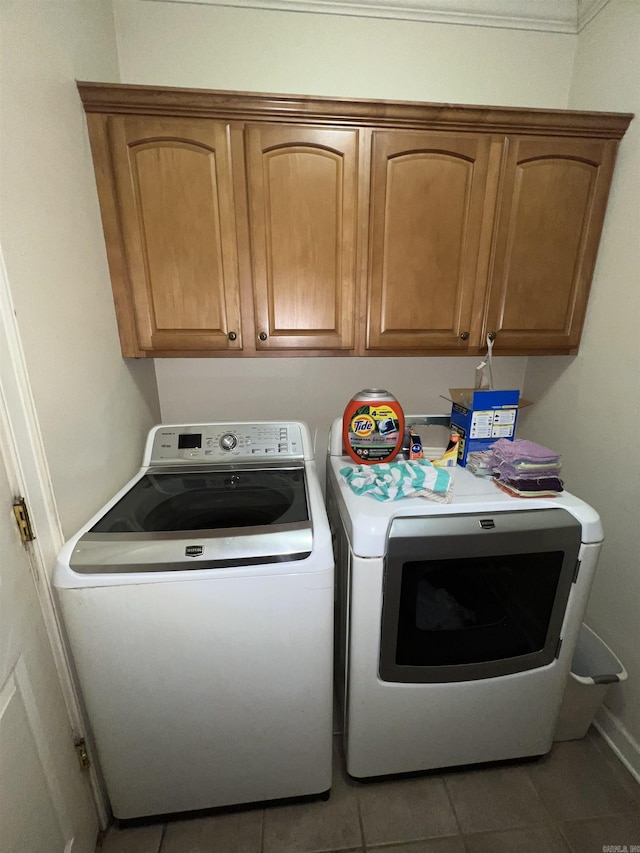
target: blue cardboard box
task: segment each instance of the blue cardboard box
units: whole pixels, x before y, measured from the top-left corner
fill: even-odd
[[[452,402],[451,427],[461,436],[458,448],[458,464],[464,467],[469,452],[486,450],[497,440],[501,438],[513,440],[515,436],[518,413],[519,409],[530,403],[520,399],[520,390],[495,390],[449,389],[450,396],[445,398]]]

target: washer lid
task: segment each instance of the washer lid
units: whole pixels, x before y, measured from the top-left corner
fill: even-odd
[[[310,555],[312,547],[312,531],[303,465],[251,467],[236,466],[193,469],[151,468],[81,536],[71,555],[70,567],[80,573],[174,570],[202,567],[202,558],[211,567],[300,559]]]

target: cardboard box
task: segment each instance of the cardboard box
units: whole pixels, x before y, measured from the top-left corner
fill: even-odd
[[[516,430],[518,411],[528,405],[530,401],[520,400],[520,390],[501,390],[481,391],[473,389],[449,389],[450,397],[443,397],[452,403],[451,420],[451,427],[457,431],[460,436],[458,451],[458,464],[464,467],[469,452],[486,450],[499,438],[514,439]]]

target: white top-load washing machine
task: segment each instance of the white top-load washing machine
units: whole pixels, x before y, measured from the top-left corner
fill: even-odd
[[[337,687],[343,701],[347,771],[360,778],[542,755],[550,750],[562,697],[603,538],[599,516],[594,509],[566,491],[554,498],[513,498],[501,490],[489,479],[478,477],[461,467],[451,469],[453,480],[451,503],[435,503],[420,497],[380,503],[369,495],[356,495],[340,472],[354,463],[343,454],[341,418],[332,424],[327,471],[327,508],[335,539],[336,577],[340,617],[337,626]],[[407,416],[419,434],[426,425],[449,425],[448,416]]]
[[[150,431],[140,472],[66,544],[58,559],[54,580],[68,640],[106,788],[115,817],[127,818],[326,793],[331,786],[333,601],[333,559],[331,539],[307,426],[299,422],[251,422],[159,426]]]

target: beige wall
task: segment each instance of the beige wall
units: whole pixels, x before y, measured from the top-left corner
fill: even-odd
[[[486,28],[219,7],[209,5],[115,0],[116,26],[122,82],[341,96],[555,107],[566,107],[576,40],[576,36]],[[447,411],[447,404],[438,397],[450,388],[472,384],[477,359],[317,359],[209,360],[156,360],[156,368],[163,420],[299,417],[318,432],[317,457],[322,467],[328,427],[356,391],[372,385],[386,387],[398,397],[406,411]],[[496,373],[505,384],[521,388],[527,359],[497,359]]]
[[[387,99],[408,99],[558,108],[566,107],[576,39],[573,35],[380,19],[246,9],[186,3],[114,0],[122,82]]]
[[[70,535],[124,483],[139,465],[145,431],[160,417],[152,364],[126,362],[121,358],[86,128],[74,79],[119,79],[112,9],[100,0],[3,0],[0,10],[0,240],[57,503],[65,535]]]
[[[168,359],[157,362],[158,387],[164,422],[223,420],[279,419],[302,420],[309,424],[314,435],[318,470],[323,482],[329,428],[333,419],[341,415],[352,396],[362,388],[379,387],[387,389],[397,397],[406,413],[449,413],[451,406],[439,395],[446,395],[449,387],[466,387],[473,384],[475,368],[480,359],[458,358],[382,358],[358,359],[325,357],[239,360]],[[496,360],[494,380],[504,387],[521,387],[526,358],[504,358]]]
[[[612,0],[580,34],[569,104],[572,108],[632,112],[637,114],[621,143],[581,349],[577,358],[529,359],[525,392],[537,401],[522,420],[529,436],[562,452],[567,486],[593,504],[602,516],[606,539],[588,610],[587,622],[614,650],[630,673],[628,682],[610,693],[609,703],[617,719],[603,714],[603,725],[640,774],[640,622],[637,615],[640,598],[640,445],[637,434],[640,421],[640,117],[640,6],[635,0]]]

